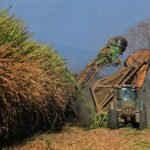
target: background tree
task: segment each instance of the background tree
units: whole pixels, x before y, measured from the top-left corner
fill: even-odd
[[[146,20],[144,20],[129,28],[126,34],[125,35],[128,40],[128,54],[129,54],[139,49],[150,49],[150,19]]]

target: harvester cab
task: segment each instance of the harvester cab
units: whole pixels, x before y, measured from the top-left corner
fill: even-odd
[[[142,100],[139,97],[139,89],[135,87],[130,85],[125,85],[127,86],[118,87],[114,88],[114,94],[113,99],[108,110],[108,126],[113,129],[119,128],[120,125],[126,125],[130,123],[133,126],[139,127],[139,129],[141,129],[146,128],[147,124],[147,120],[146,109],[144,105]]]
[[[122,109],[125,114],[126,114],[127,111],[135,110],[136,109],[135,104],[136,103],[138,102],[138,91],[135,87],[129,86],[127,87],[116,88],[114,91],[114,100],[116,100],[116,108],[119,109],[117,110]]]

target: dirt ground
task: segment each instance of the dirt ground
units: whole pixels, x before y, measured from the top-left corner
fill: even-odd
[[[148,129],[141,131],[134,129],[128,128],[124,128],[116,130],[112,130],[105,128],[92,129],[88,130],[78,127],[72,127],[68,126],[64,128],[62,132],[53,134],[47,133],[37,136],[35,136],[29,140],[20,145],[14,147],[6,148],[11,150],[13,149],[16,150],[149,150],[150,148],[150,129]]]

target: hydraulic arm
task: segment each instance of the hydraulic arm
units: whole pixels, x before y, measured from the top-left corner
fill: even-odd
[[[77,78],[78,84],[82,87],[84,87],[88,85],[93,79],[97,73],[101,71],[104,67],[108,66],[112,63],[107,58],[106,56],[104,60],[104,58],[100,58],[103,60],[99,63],[98,64],[96,59],[89,63],[85,68],[80,74]]]
[[[78,84],[82,87],[84,87],[90,84],[93,79],[97,73],[101,71],[101,70],[107,66],[108,66],[114,63],[114,64],[118,65],[120,62],[119,55],[122,55],[125,50],[127,46],[127,41],[124,37],[120,36],[118,36],[110,38],[106,47],[102,49],[101,50],[97,56],[95,60],[91,61],[80,74],[77,78]]]

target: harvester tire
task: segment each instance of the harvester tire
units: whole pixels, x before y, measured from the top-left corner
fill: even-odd
[[[140,116],[139,129],[141,130],[147,127],[147,112],[145,107],[144,109],[140,111]]]
[[[117,129],[119,127],[118,124],[118,114],[116,110],[113,110],[109,109],[108,112],[108,127],[111,129]]]

